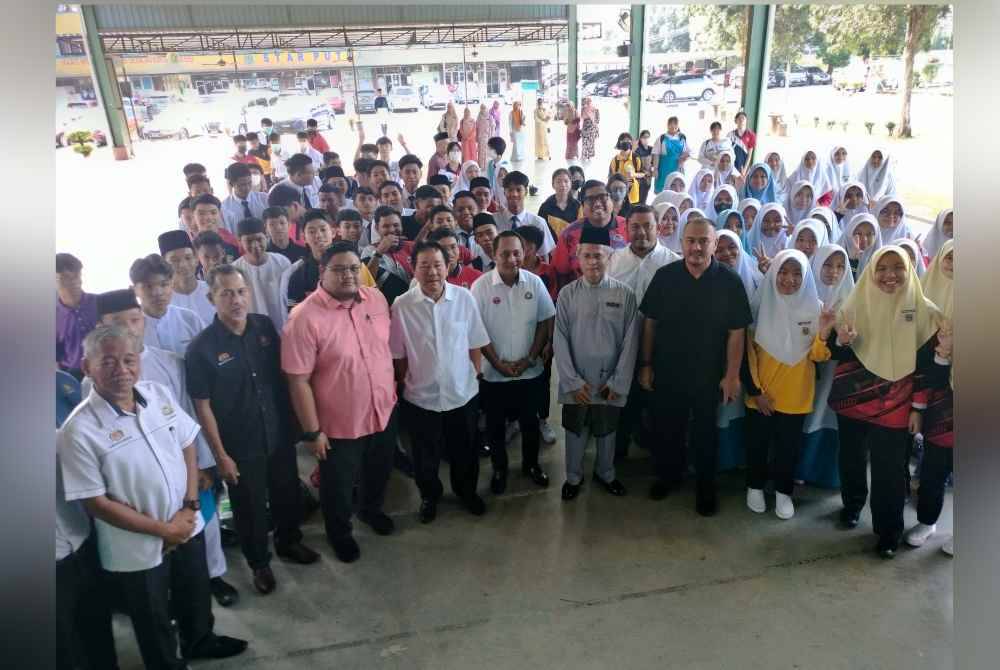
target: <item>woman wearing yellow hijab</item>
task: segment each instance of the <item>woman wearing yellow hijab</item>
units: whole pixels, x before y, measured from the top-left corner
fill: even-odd
[[[861,274],[855,288],[839,308],[836,329],[827,342],[834,360],[838,361],[828,404],[838,415],[840,448],[839,459],[843,506],[840,522],[848,528],[855,528],[868,496],[866,458],[870,452],[872,485],[871,510],[874,530],[879,538],[876,549],[882,558],[893,558],[903,533],[903,513],[907,484],[907,457],[913,434],[921,431],[922,411],[927,405],[927,390],[916,388],[915,377],[932,372],[938,330],[942,322],[940,310],[925,296],[906,251],[892,244],[877,249]]]
[[[939,343],[935,352],[934,371],[922,380],[931,392],[922,427],[924,439],[924,454],[921,467],[917,512],[918,524],[909,530],[904,538],[908,545],[920,547],[936,532],[936,522],[942,512],[945,484],[953,469],[953,383],[951,361],[951,330],[953,303],[954,242],[948,239],[941,246],[924,276],[922,283],[925,296],[936,304],[943,314],[945,323],[938,335]],[[952,539],[948,537],[942,548],[946,554],[953,555]]]

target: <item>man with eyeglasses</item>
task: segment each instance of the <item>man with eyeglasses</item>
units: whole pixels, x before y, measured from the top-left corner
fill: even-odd
[[[395,526],[382,509],[387,483],[393,464],[397,430],[396,395],[392,357],[389,346],[390,316],[388,302],[378,289],[363,286],[360,278],[364,267],[353,244],[338,241],[325,251],[320,261],[320,286],[295,309],[286,323],[282,340],[282,368],[288,378],[293,407],[304,432],[300,438],[319,460],[321,501],[328,540],[340,561],[351,562],[360,557],[360,548],[351,533],[353,484],[360,470],[361,477],[359,518],[380,535],[389,535]]]
[[[611,249],[615,250],[624,248],[628,243],[627,232],[624,219],[620,217],[613,217],[611,200],[606,185],[598,180],[589,180],[581,187],[581,195],[583,218],[567,226],[560,234],[551,262],[557,273],[560,288],[580,277],[581,273],[577,250],[584,227],[608,228]]]

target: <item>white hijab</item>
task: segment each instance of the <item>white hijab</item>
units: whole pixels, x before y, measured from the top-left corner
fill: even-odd
[[[778,252],[784,249],[787,244],[787,215],[783,206],[776,203],[768,203],[759,210],[752,227],[747,235],[747,243],[751,253],[755,253],[758,245],[763,244],[765,255],[769,258],[774,258]],[[776,235],[772,237],[767,237],[763,235],[762,223],[765,215],[772,211],[776,211],[781,215],[782,223]]]
[[[883,244],[877,219],[873,215],[866,213],[861,213],[853,216],[848,223],[840,240],[839,244],[849,252],[849,259],[851,254],[860,253],[857,269],[859,276],[875,253]],[[853,233],[858,226],[866,222],[871,224],[875,231],[873,243],[869,248],[861,253],[853,239]]]
[[[767,158],[772,154],[778,155],[779,161],[779,170],[771,170],[772,174],[772,181],[775,191],[776,198],[782,198],[787,190],[789,185],[789,177],[786,171],[785,163],[778,152],[773,151],[766,153],[764,162],[767,164]]]
[[[814,187],[814,198],[817,202],[820,197],[836,188],[839,184],[833,184],[829,178],[828,168],[822,154],[814,149],[808,149],[803,155],[798,166],[789,177],[789,182],[793,184],[803,181],[807,181]],[[816,163],[812,169],[808,169],[805,165],[805,156],[812,151],[816,158]]]
[[[706,212],[711,210],[711,199],[714,188],[710,187],[707,191],[700,191],[700,184],[706,175],[714,178],[712,169],[702,168],[697,173],[695,177],[689,185],[688,191],[694,201],[694,206]]]
[[[842,232],[840,224],[835,214],[831,208],[823,206],[816,206],[808,213],[808,218],[816,219],[822,223],[826,221],[830,222],[824,226],[826,233],[826,239],[831,243],[840,239]]]
[[[821,221],[809,218],[807,218],[797,223],[792,233],[788,238],[786,248],[791,249],[795,249],[795,243],[802,230],[809,229],[814,235],[817,241],[817,249],[822,246],[830,243],[827,237],[826,230]]]
[[[744,224],[745,230],[749,229],[753,224],[753,220],[745,220],[744,211],[747,207],[753,206],[756,211],[760,211],[762,204],[757,198],[744,198],[738,203],[737,210],[741,216],[744,216]]]
[[[877,219],[879,215],[889,204],[894,203],[898,204],[902,212],[902,215],[898,224],[891,229],[883,229],[881,233],[883,240],[894,240],[900,238],[913,239],[913,234],[906,217],[906,209],[901,200],[893,196],[887,196],[877,200],[873,214]]]
[[[714,171],[715,185],[717,187],[727,184],[727,180],[732,176],[739,173],[738,172],[735,167],[735,152],[728,149],[721,152],[719,158],[716,162],[716,167]],[[723,154],[726,154],[730,156],[730,167],[724,171],[717,168]],[[736,201],[734,198],[734,205]]]
[[[787,217],[791,225],[796,225],[802,220],[808,217],[808,213],[817,205],[818,199],[818,190],[811,181],[805,180],[799,180],[794,182],[794,186],[788,191],[785,203],[785,208],[787,213]],[[805,207],[797,208],[794,204],[795,195],[807,186],[812,191],[812,199]]]
[[[680,215],[678,214],[678,221],[673,234],[666,237],[657,237],[658,241],[661,245],[674,252],[681,253],[680,236]],[[679,212],[677,206],[671,202],[662,202],[652,206],[656,215],[657,226],[667,210],[672,209],[676,212]]]
[[[847,150],[843,145],[836,145],[830,151],[828,167],[828,172],[835,195],[843,185],[851,180],[851,176],[849,162],[849,156],[845,158],[844,162],[838,165],[835,162],[835,155],[838,150],[842,149]]]
[[[474,166],[478,167],[478,162],[474,160],[470,160],[463,163],[459,171],[459,174],[456,180],[453,193],[466,190],[471,190],[470,187],[469,181],[466,176],[466,171],[469,167]]]
[[[773,260],[751,303],[754,319],[754,341],[771,356],[787,366],[797,365],[808,353],[818,330],[819,317],[822,305],[820,301],[809,261],[802,252],[794,249],[786,249],[779,253]],[[777,288],[777,278],[782,265],[789,261],[799,264],[802,275],[802,284],[793,295],[782,295]]]
[[[721,212],[730,209],[734,209],[739,201],[739,197],[736,190],[732,185],[724,184],[715,188],[712,193],[708,203],[708,207],[704,209],[706,213],[710,215],[710,220],[715,222]],[[722,192],[726,192],[730,195],[731,205],[721,210],[716,210],[715,205],[715,198]]]
[[[953,214],[953,209],[949,208],[941,211],[937,216],[934,225],[922,240],[922,245],[924,250],[929,258],[933,259],[937,254],[940,249],[949,238],[945,234],[943,228],[943,224],[948,214]]]
[[[833,207],[838,212],[845,202],[847,192],[850,188],[855,187],[859,188],[862,194],[860,205],[855,209],[849,209],[844,211],[842,221],[849,221],[854,215],[864,213],[869,213],[868,203],[869,201],[868,192],[864,184],[858,180],[854,180],[846,183],[842,186],[834,200]]]
[[[811,264],[818,295],[825,307],[832,307],[838,302],[842,303],[850,294],[854,287],[854,280],[846,250],[838,244],[829,244],[818,248],[812,259]],[[844,256],[844,272],[839,283],[835,286],[825,284],[822,279],[822,267],[830,257],[838,253]]]
[[[919,278],[923,277],[927,269],[923,254],[920,249],[919,245],[914,241],[905,237],[893,239],[888,243],[909,249],[913,254],[915,259],[913,264]]]
[[[869,153],[864,165],[856,179],[863,183],[866,189],[868,196],[871,200],[877,200],[887,196],[894,196],[896,192],[896,187],[893,167],[890,155],[883,148],[877,148]],[[884,156],[880,166],[877,170],[871,166],[871,156],[877,150]]]
[[[732,231],[727,229],[722,229],[717,232],[719,237],[726,237],[732,241],[736,246],[739,255],[736,266],[733,270],[739,275],[743,283],[747,296],[748,300],[752,300],[762,279],[762,276],[757,267],[757,265],[747,252],[743,248],[742,243],[738,235]]]

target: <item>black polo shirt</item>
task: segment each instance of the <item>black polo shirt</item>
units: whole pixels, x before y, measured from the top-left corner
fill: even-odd
[[[642,313],[657,322],[653,356],[654,388],[659,392],[683,391],[706,392],[717,388],[726,370],[726,353],[729,331],[746,328],[753,320],[743,283],[734,271],[714,259],[698,280],[692,276],[683,261],[660,267],[652,279],[640,307]]]
[[[301,259],[301,263],[294,269],[289,277],[286,299],[289,311],[304,300],[311,293],[316,290],[320,276],[319,263],[313,258],[312,253],[307,251],[306,255]]]
[[[401,219],[403,237],[411,241],[415,240],[423,226],[424,225],[417,221],[414,215],[401,216]]]
[[[273,242],[269,241],[267,246],[266,251],[282,255],[286,257],[292,264],[310,254],[309,249],[290,240],[288,244],[284,249],[276,247]]]
[[[280,338],[270,318],[265,315],[249,314],[243,335],[235,335],[216,317],[210,325],[193,339],[188,348],[185,360],[187,389],[192,399],[208,399],[217,422],[221,439],[228,454],[236,461],[264,458],[279,448],[289,448],[295,443],[292,438],[291,409],[287,386],[280,364]]]

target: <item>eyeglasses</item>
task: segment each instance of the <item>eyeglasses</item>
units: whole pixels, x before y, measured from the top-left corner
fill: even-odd
[[[328,266],[327,270],[333,274],[342,276],[351,275],[358,275],[361,269],[361,265],[353,265],[351,266]]]
[[[594,203],[605,201],[609,198],[609,194],[605,192],[605,193],[591,195],[584,198],[584,202],[593,204]]]

